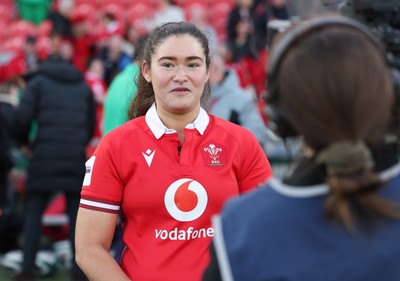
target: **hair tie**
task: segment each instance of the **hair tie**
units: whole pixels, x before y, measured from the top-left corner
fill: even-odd
[[[339,141],[331,144],[319,152],[316,158],[317,163],[325,164],[327,168],[328,175],[349,175],[359,171],[371,171],[374,165],[374,162],[372,158],[371,153],[369,149],[364,142]]]

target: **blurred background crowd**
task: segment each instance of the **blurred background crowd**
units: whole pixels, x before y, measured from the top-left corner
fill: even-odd
[[[116,106],[121,99],[126,107],[134,92],[135,65],[142,46],[140,40],[157,25],[171,21],[190,21],[203,30],[209,38],[214,61],[211,70],[212,97],[205,108],[211,113],[246,127],[255,134],[270,160],[277,177],[281,172],[280,163],[285,163],[287,151],[268,128],[263,97],[266,84],[266,67],[268,59],[268,23],[274,21],[286,21],[305,10],[312,11],[305,3],[295,5],[283,0],[49,0],[0,0],[0,193],[0,254],[3,265],[15,272],[21,265],[21,257],[15,254],[21,247],[21,235],[29,226],[22,227],[27,204],[39,204],[45,213],[40,222],[41,231],[58,261],[63,260],[68,266],[71,254],[68,250],[68,199],[78,205],[79,190],[71,190],[59,182],[69,183],[70,175],[57,175],[55,171],[57,166],[71,167],[71,172],[78,181],[82,181],[84,175],[74,171],[74,167],[81,167],[94,151],[101,137],[111,129],[125,121],[126,114],[108,128],[104,108]],[[31,190],[52,189],[52,198],[31,198],[27,201],[26,190],[28,184]],[[124,92],[129,99],[111,97],[116,92]],[[59,163],[69,157],[78,162]],[[114,109],[111,119],[124,110]],[[24,97],[29,91],[37,99]],[[35,146],[36,158],[32,159],[32,147]],[[86,96],[87,92],[82,83],[90,90],[91,97]],[[51,271],[47,268],[42,268],[44,276]],[[299,148],[295,141],[292,148],[294,152]],[[41,166],[43,160],[53,164]],[[67,95],[72,92],[80,95]],[[14,256],[6,255],[13,251]],[[54,175],[54,181],[48,181]]]

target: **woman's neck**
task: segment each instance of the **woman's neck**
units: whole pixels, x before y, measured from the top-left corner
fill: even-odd
[[[194,122],[194,121],[197,117],[200,109],[198,108],[197,110],[193,110],[187,113],[181,114],[177,114],[169,112],[164,111],[157,109],[157,114],[158,112],[159,117],[165,126],[170,129],[173,129],[178,132],[179,140],[180,138],[181,143],[183,143],[184,139],[184,130],[187,125]]]

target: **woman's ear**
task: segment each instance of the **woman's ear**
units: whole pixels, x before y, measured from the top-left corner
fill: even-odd
[[[147,62],[144,60],[141,65],[141,70],[142,74],[146,81],[150,83],[151,81],[151,73],[150,68]]]
[[[211,66],[207,71],[207,73],[205,82],[206,84],[209,80],[211,71]]]

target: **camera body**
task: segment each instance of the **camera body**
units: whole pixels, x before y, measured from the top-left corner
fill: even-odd
[[[365,24],[380,40],[384,48],[386,58],[392,77],[395,96],[395,102],[392,115],[392,121],[386,137],[386,142],[390,143],[394,142],[400,145],[400,0],[347,0],[339,4],[338,9],[340,14],[353,18]]]
[[[366,24],[370,29],[381,41],[386,51],[388,63],[392,67],[400,70],[400,0],[347,0],[339,5],[339,12],[344,15],[349,16]]]
[[[359,23],[358,29],[363,29],[365,33],[370,33],[378,40],[386,59],[392,78],[395,95],[395,101],[392,114],[392,121],[385,137],[385,143],[400,144],[400,0],[343,0],[338,2],[338,0],[322,0],[324,5],[338,4],[338,10],[339,14]],[[267,89],[265,98],[267,102],[266,113],[270,120],[271,129],[283,138],[295,136],[296,132],[290,129],[289,124],[281,117],[280,108],[277,104],[276,99],[278,95],[274,94],[273,85],[274,75],[279,65],[279,61],[281,56],[279,51],[277,55],[271,57],[268,67],[268,74]],[[280,33],[288,28],[293,23],[290,21],[280,22],[276,21],[272,21],[268,24],[269,44],[271,44],[276,34]],[[293,38],[288,41],[295,41]],[[285,45],[283,49],[288,48]]]

